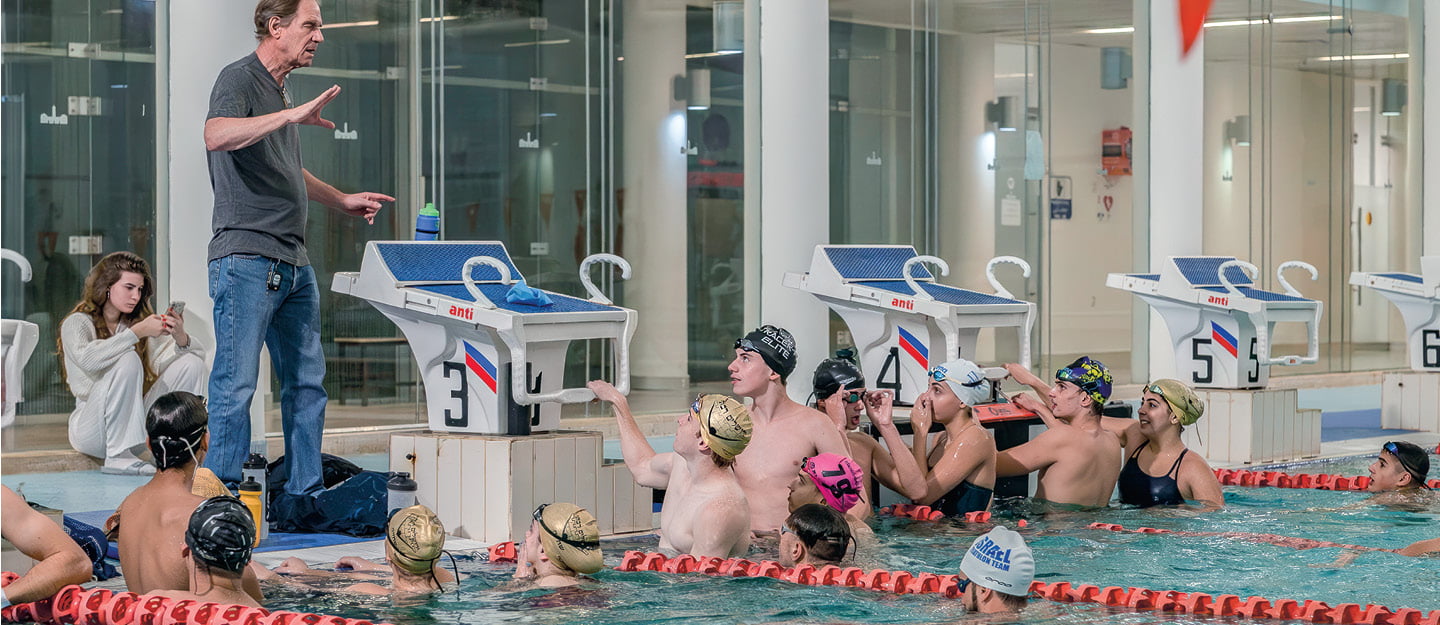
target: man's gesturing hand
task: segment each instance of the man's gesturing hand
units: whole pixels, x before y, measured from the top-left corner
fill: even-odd
[[[337,84],[331,87],[315,98],[308,102],[292,109],[292,123],[314,125],[330,129],[336,128],[334,123],[321,117],[321,113],[324,107],[340,93],[341,89]]]

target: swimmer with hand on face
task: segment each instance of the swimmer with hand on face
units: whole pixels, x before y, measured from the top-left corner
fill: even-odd
[[[445,541],[445,530],[439,519],[429,508],[419,504],[397,510],[386,524],[385,554],[388,565],[353,556],[344,557],[335,563],[333,571],[312,569],[308,564],[296,557],[289,558],[273,571],[279,574],[304,577],[341,577],[361,582],[343,589],[347,592],[374,595],[399,594],[422,594],[442,590],[444,585],[458,581],[456,575],[438,565]],[[377,583],[389,580],[389,588]]]

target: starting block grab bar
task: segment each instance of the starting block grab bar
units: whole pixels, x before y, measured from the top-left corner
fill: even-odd
[[[1305,356],[1292,355],[1278,356],[1271,356],[1270,329],[1263,308],[1257,313],[1249,313],[1255,328],[1257,343],[1257,359],[1267,364],[1288,366],[1317,363],[1319,358],[1319,332],[1320,310],[1317,306],[1313,321],[1305,321],[1307,329],[1307,352]],[[1248,262],[1237,260],[1230,260],[1221,264],[1219,270],[1219,278],[1226,290],[1236,297],[1248,297],[1230,279],[1227,269],[1231,267],[1237,267],[1248,274],[1251,279],[1258,278],[1260,269]],[[1303,261],[1293,260],[1282,263],[1276,270],[1277,280],[1285,290],[1286,294],[1292,297],[1303,298],[1303,294],[1292,286],[1284,277],[1285,269],[1302,268],[1308,271],[1313,281],[1318,279],[1318,270],[1312,265]]]

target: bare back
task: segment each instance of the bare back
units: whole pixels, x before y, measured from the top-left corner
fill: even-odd
[[[821,453],[835,453],[849,457],[849,450],[844,438],[829,417],[822,413],[786,398],[774,415],[763,413],[758,402],[751,408],[753,431],[748,447],[736,458],[735,473],[749,501],[752,529],[773,531],[779,528],[788,516],[788,486],[799,470],[804,458]]]
[[[1052,502],[1102,508],[1107,505],[1115,488],[1121,468],[1121,449],[1119,439],[1110,431],[1104,428],[1089,429],[1071,426],[1065,443],[1055,446],[1055,462],[1039,472],[1036,497]]]
[[[191,515],[204,499],[191,493],[187,488],[151,481],[132,492],[118,508],[120,526],[118,543],[120,560],[128,590],[141,595],[156,590],[189,590],[189,576],[187,566],[182,556],[185,532]]]

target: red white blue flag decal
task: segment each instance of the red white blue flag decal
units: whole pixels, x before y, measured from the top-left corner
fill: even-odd
[[[1238,357],[1237,343],[1237,339],[1218,323],[1212,321],[1212,339],[1233,357]]]
[[[899,337],[899,347],[910,355],[919,363],[922,368],[928,370],[928,350],[923,342],[903,328],[897,326]]]
[[[469,343],[462,341],[465,349],[467,368],[478,376],[479,378],[492,393],[497,391],[497,378],[495,365],[478,349]]]

